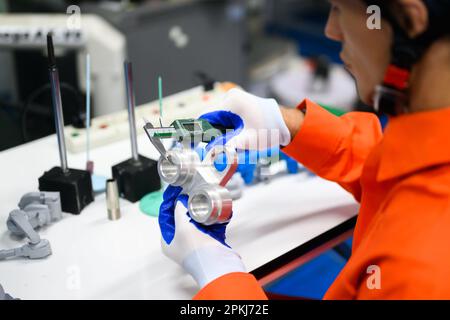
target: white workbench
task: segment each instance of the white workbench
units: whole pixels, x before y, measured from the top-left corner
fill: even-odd
[[[196,292],[195,282],[176,265],[162,254],[160,248],[160,233],[157,220],[140,212],[138,206],[121,199],[122,219],[113,222],[108,220],[104,195],[100,195],[78,216],[65,214],[61,221],[40,230],[41,237],[49,240],[54,254],[43,260],[32,260],[18,259],[0,262],[0,283],[12,296],[24,299],[190,299]],[[239,252],[248,270],[253,270],[345,221],[357,213],[357,206],[352,197],[335,184],[300,174],[275,179],[269,183],[245,188],[243,197],[234,203],[234,217],[228,228],[228,243]],[[13,238],[7,230],[6,221],[9,212],[16,207],[21,196],[26,192],[37,191],[39,178],[44,172],[59,163],[56,136],[51,136],[0,153],[0,250],[19,246],[23,242]],[[127,140],[92,150],[91,157],[95,162],[95,173],[107,176],[111,174],[111,166],[130,157],[130,148]],[[142,134],[138,139],[140,154],[156,159],[158,153]],[[68,154],[69,166],[73,168],[83,168],[85,164],[85,154]]]

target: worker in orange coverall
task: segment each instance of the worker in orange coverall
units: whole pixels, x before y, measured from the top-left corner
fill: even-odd
[[[263,99],[233,88],[223,102],[222,113],[215,113],[226,121],[235,121],[239,134],[232,139],[238,149],[246,149],[259,142],[260,135],[254,134],[255,130],[276,130],[282,150],[322,178],[339,183],[361,204],[356,224],[351,258],[326,293],[324,299],[450,299],[450,256],[448,250],[450,238],[450,24],[447,20],[450,15],[450,0],[395,0],[387,1],[331,0],[331,10],[325,32],[327,37],[342,44],[341,58],[348,70],[355,78],[361,100],[389,118],[388,124],[383,133],[377,117],[373,113],[351,112],[340,117],[331,114],[313,102],[306,99],[295,108],[280,108],[274,99]],[[203,227],[190,220],[186,213],[186,196],[179,196],[179,190],[169,187],[166,191],[160,213],[163,252],[193,276],[201,288],[195,299],[267,299],[266,295],[254,277],[246,271],[240,256],[225,243],[225,225]],[[369,5],[377,5],[381,10],[381,28],[369,28],[367,10]],[[381,286],[375,289],[367,284],[369,266],[377,266],[381,273]],[[263,147],[273,147],[270,142]]]

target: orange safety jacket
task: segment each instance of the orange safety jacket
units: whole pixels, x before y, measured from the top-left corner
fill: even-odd
[[[351,112],[338,118],[309,100],[305,100],[298,108],[306,109],[305,119],[298,133],[290,144],[282,150],[321,177],[336,182],[352,194],[361,205],[355,229],[351,257],[326,294],[324,299],[450,299],[450,108],[403,115],[390,119],[383,136],[377,116],[369,113]],[[196,295],[194,299],[265,299],[265,294],[253,276],[245,273],[231,273],[217,279],[206,286]]]

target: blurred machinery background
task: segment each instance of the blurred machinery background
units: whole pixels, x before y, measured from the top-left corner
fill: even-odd
[[[283,104],[293,106],[307,96],[322,104],[347,110],[352,109],[357,96],[352,80],[338,63],[339,45],[325,38],[323,34],[329,3],[325,0],[211,0],[120,0],[77,0],[0,0],[0,62],[3,68],[0,77],[0,151],[54,133],[54,129],[47,75],[43,35],[53,29],[61,80],[66,125],[83,128],[85,118],[84,105],[85,93],[83,56],[90,52],[93,67],[92,116],[100,116],[126,109],[121,61],[127,56],[135,66],[135,85],[137,106],[157,99],[157,76],[164,78],[164,96],[171,95],[201,85],[208,90],[215,81],[231,81],[256,94],[275,97]],[[78,6],[82,15],[81,29],[75,33],[67,29],[65,22],[71,5]]]

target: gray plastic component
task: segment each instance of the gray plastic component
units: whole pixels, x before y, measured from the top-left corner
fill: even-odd
[[[20,247],[14,249],[6,250],[0,250],[0,260],[3,260],[11,258],[23,257],[31,259],[40,259],[44,258],[48,256],[52,253],[50,244],[48,240],[42,238],[37,244],[28,243]]]
[[[35,229],[49,224],[62,218],[62,211],[61,207],[60,196],[58,192],[32,192],[24,195],[18,204],[19,208],[11,211],[7,220],[7,226],[11,233],[28,238],[28,242],[20,247],[7,250],[0,250],[0,260],[21,257],[32,259],[40,259],[49,256],[52,252],[49,241],[41,238]]]
[[[18,205],[19,208],[26,213],[30,225],[34,229],[44,226],[61,219],[62,217],[62,212],[60,198],[58,192],[32,192],[24,195],[21,199]],[[14,234],[20,236],[27,236],[16,224],[11,217],[16,210],[15,210],[10,213],[7,222],[7,228]]]
[[[7,222],[8,227],[11,232],[17,235],[25,236],[30,239],[30,243],[35,244],[39,242],[40,238],[38,234],[34,229],[34,228],[30,222],[28,213],[22,210],[14,209],[9,215]]]
[[[43,204],[48,206],[50,213],[50,221],[57,221],[62,218],[62,214],[60,196],[59,192],[32,192],[24,195],[19,202],[18,207],[23,210],[30,204]]]

